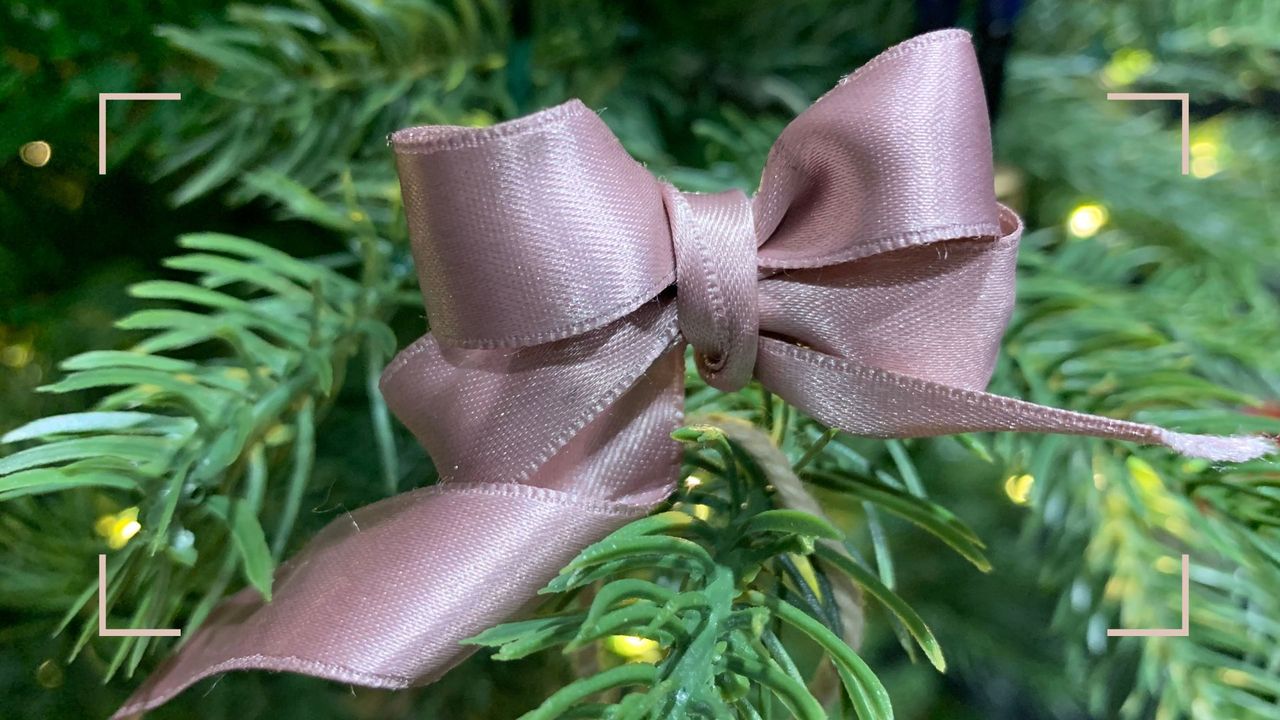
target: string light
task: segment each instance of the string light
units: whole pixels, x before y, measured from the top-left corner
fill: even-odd
[[[1220,169],[1217,160],[1213,158],[1197,158],[1192,160],[1191,169],[1191,173],[1198,178],[1206,178],[1218,173]]]
[[[1165,492],[1165,486],[1159,473],[1147,462],[1135,456],[1130,456],[1125,462],[1131,476],[1142,492],[1150,494],[1161,494]]]
[[[40,140],[24,143],[19,150],[19,155],[23,162],[29,166],[38,168],[46,165],[51,158],[52,152],[51,146],[47,142]]]
[[[1108,214],[1104,206],[1094,203],[1086,203],[1078,206],[1070,213],[1067,223],[1067,229],[1074,237],[1085,238],[1094,236],[1108,222]]]
[[[139,510],[136,506],[123,510],[118,513],[101,515],[97,520],[94,527],[96,532],[107,540],[108,547],[114,550],[122,549],[143,527],[137,520]]]
[[[1219,144],[1211,140],[1200,140],[1191,144],[1190,149],[1191,161],[1190,170],[1192,175],[1198,178],[1206,178],[1218,173],[1220,169],[1219,156]]]
[[[30,344],[21,343],[0,347],[0,363],[15,369],[21,369],[30,363],[34,356],[34,350]]]
[[[628,635],[614,635],[606,638],[604,645],[608,650],[630,662],[654,663],[662,658],[659,643],[651,639]]]
[[[1155,66],[1154,56],[1146,50],[1131,48],[1122,48],[1112,55],[1102,71],[1102,79],[1108,86],[1126,86],[1131,84],[1152,71]]]
[[[1191,131],[1189,140],[1190,172],[1195,178],[1206,178],[1217,174],[1225,166],[1224,155],[1229,153],[1229,146],[1224,145],[1226,130],[1224,122],[1219,118],[1212,118],[1197,124]]]
[[[490,114],[481,110],[477,110],[466,114],[462,117],[461,124],[470,127],[487,127],[494,124],[495,118]]]
[[[35,675],[37,681],[43,688],[50,689],[55,689],[61,686],[64,681],[64,675],[59,662],[53,659],[47,659],[40,663],[37,667]]]
[[[1181,516],[1184,509],[1169,490],[1159,472],[1147,462],[1136,456],[1129,456],[1125,462],[1133,486],[1141,503],[1153,517],[1163,518],[1162,524],[1167,531],[1174,535],[1183,536],[1190,530],[1187,523]]]
[[[1006,494],[1012,502],[1018,505],[1024,505],[1029,502],[1031,490],[1035,482],[1034,476],[1027,474],[1011,476],[1005,480],[1004,489]]]

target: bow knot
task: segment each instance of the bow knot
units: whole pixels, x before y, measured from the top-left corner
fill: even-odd
[[[738,189],[712,194],[683,193],[667,183],[662,185],[663,201],[670,224],[676,273],[678,326],[684,339],[693,347],[699,372],[708,384],[726,392],[741,390],[751,379],[756,358],[758,334],[756,238],[750,199]]]

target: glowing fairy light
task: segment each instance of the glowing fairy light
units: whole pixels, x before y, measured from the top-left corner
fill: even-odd
[[[1108,220],[1108,213],[1104,207],[1095,203],[1085,203],[1073,209],[1068,218],[1067,225],[1068,230],[1074,237],[1085,238],[1095,236]]]
[[[605,639],[605,647],[611,652],[623,658],[628,662],[639,662],[654,663],[662,658],[659,643],[651,639],[628,635],[614,635]]]
[[[1034,476],[1027,474],[1011,476],[1005,480],[1004,489],[1006,494],[1012,502],[1018,505],[1024,505],[1028,503],[1030,498],[1030,493],[1035,482]]]
[[[23,368],[31,362],[34,356],[34,350],[31,345],[22,343],[0,347],[0,363],[12,368],[17,369]]]
[[[51,146],[47,142],[40,140],[24,143],[19,149],[19,155],[23,162],[29,166],[38,168],[46,165],[51,158],[52,152]]]
[[[1191,174],[1198,178],[1207,178],[1218,173],[1220,169],[1218,161],[1213,158],[1194,158],[1191,163]]]
[[[1126,459],[1126,466],[1132,478],[1142,492],[1150,494],[1163,494],[1166,490],[1162,479],[1158,472],[1147,462],[1136,456],[1132,456]]]
[[[122,548],[143,528],[137,519],[139,511],[137,507],[131,507],[117,513],[104,515],[98,518],[94,526],[97,534],[105,538],[110,549],[117,550]]]
[[[1114,87],[1128,86],[1153,70],[1156,64],[1154,56],[1146,50],[1131,48],[1122,48],[1112,55],[1102,71],[1102,78],[1105,84]]]
[[[37,667],[35,675],[38,683],[43,687],[47,689],[55,689],[61,686],[64,681],[64,675],[59,662],[52,659],[46,659]]]
[[[1193,143],[1190,147],[1191,162],[1190,169],[1192,175],[1198,178],[1206,178],[1216,174],[1220,171],[1219,154],[1219,144],[1211,140],[1200,140]]]

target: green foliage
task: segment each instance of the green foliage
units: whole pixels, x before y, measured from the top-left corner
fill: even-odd
[[[394,339],[381,320],[393,288],[379,284],[364,286],[318,264],[299,261],[266,246],[230,235],[200,234],[181,237],[180,245],[195,252],[170,259],[170,266],[199,273],[198,284],[153,280],[132,286],[135,296],[189,306],[141,310],[119,321],[120,327],[152,332],[128,351],[90,351],[64,361],[65,378],[42,389],[56,393],[87,391],[106,393],[92,411],[40,419],[9,432],[3,441],[31,445],[0,459],[0,499],[9,502],[6,541],[48,527],[34,496],[74,488],[108,489],[113,503],[137,505],[137,529],[106,534],[121,550],[111,558],[107,613],[130,612],[128,627],[162,627],[181,619],[189,635],[224,594],[236,568],[269,599],[272,570],[291,533],[313,454],[315,408],[331,399],[352,355],[365,348],[378,367],[394,348]],[[63,626],[88,609],[73,657],[96,632],[98,616],[89,603],[98,585],[95,577],[68,607]],[[118,643],[107,675],[121,667],[132,674],[154,638],[127,638]],[[1,569],[5,587],[29,589],[42,569],[19,561]],[[385,251],[375,237],[364,242],[364,264],[380,264]],[[194,572],[202,553],[224,556],[217,574]],[[199,361],[180,358],[182,350],[220,345],[225,351]],[[277,479],[289,488],[279,505],[264,506]],[[267,463],[272,456],[292,459],[293,471],[273,473]],[[261,523],[273,518],[271,549]]]
[[[501,9],[491,3],[466,0],[457,3],[405,2],[372,3],[359,0],[296,0],[290,6],[235,4],[228,10],[226,26],[196,30],[166,26],[159,31],[176,49],[216,71],[211,81],[197,98],[159,167],[160,174],[183,172],[185,179],[173,196],[179,204],[230,184],[229,200],[237,204],[264,196],[288,205],[289,185],[305,188],[318,195],[315,213],[296,213],[330,226],[347,226],[344,213],[333,214],[332,205],[343,205],[344,177],[366,211],[380,224],[394,224],[398,210],[398,189],[384,140],[391,131],[414,124],[455,122],[468,117],[481,123],[493,120],[506,96],[501,74],[506,27]]]
[[[618,636],[652,641],[661,657],[632,665],[609,659],[599,673],[578,679],[552,695],[524,720],[547,720],[560,717],[642,718],[762,718],[784,711],[808,720],[828,717],[828,711],[869,720],[894,717],[886,690],[866,662],[847,644],[829,573],[843,574],[889,608],[940,670],[944,665],[939,647],[921,617],[846,549],[844,533],[823,517],[795,509],[779,508],[774,483],[798,484],[791,472],[771,467],[771,455],[754,456],[714,425],[683,427],[675,436],[691,444],[686,467],[690,477],[668,510],[630,524],[581,552],[543,592],[558,595],[547,614],[490,629],[469,642],[498,648],[495,658],[509,660],[561,645],[567,654]],[[797,662],[779,637],[791,644],[803,636],[832,663],[844,691],[826,704],[811,690]],[[621,686],[641,686],[640,690],[616,696]],[[604,695],[615,703],[584,702]]]
[[[1131,39],[1107,61],[1070,38],[1047,33],[1026,38],[1040,53],[1027,53],[1013,67],[1009,104],[1021,108],[1001,130],[1001,148],[1029,172],[1043,225],[1056,225],[1074,203],[1103,199],[1111,222],[1093,239],[1072,238],[1050,228],[1025,238],[1020,259],[1019,311],[1006,337],[1009,362],[997,376],[1002,388],[1045,402],[1199,431],[1280,433],[1273,402],[1280,393],[1280,303],[1269,283],[1279,260],[1270,204],[1279,189],[1273,171],[1276,147],[1260,138],[1275,119],[1248,106],[1258,100],[1267,61],[1258,49],[1274,42],[1275,15],[1250,2],[1223,6],[1181,1],[1162,8],[1169,32],[1126,32],[1153,24],[1118,5],[1110,17],[1097,5],[1093,22],[1075,30]],[[997,445],[1018,471],[1034,475],[1033,515],[1024,529],[1024,545],[1039,556],[1039,581],[1061,595],[1054,629],[1069,639],[1068,670],[1090,712],[1100,717],[1270,718],[1280,698],[1277,690],[1280,548],[1273,521],[1280,513],[1276,459],[1220,467],[1143,450],[1131,455],[1094,443],[1002,438]],[[1159,104],[1106,103],[1103,91],[1116,90],[1115,57],[1146,52],[1150,65],[1130,81],[1138,91],[1191,91],[1193,115],[1208,113],[1225,98],[1244,111],[1192,122],[1191,143],[1214,164],[1192,167],[1204,179],[1177,174],[1178,118]],[[1107,641],[1107,627],[1179,627],[1182,555],[1192,564],[1189,637]],[[1207,56],[1207,43],[1225,43],[1234,49]],[[1039,13],[1062,13],[1063,6],[1045,5]]]

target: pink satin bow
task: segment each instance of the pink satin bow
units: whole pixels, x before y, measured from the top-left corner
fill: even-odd
[[[116,717],[159,705],[202,676],[239,667],[287,670],[370,686],[402,687],[434,680],[468,654],[458,642],[516,613],[582,548],[653,507],[673,490],[680,448],[670,437],[682,414],[684,344],[692,344],[700,372],[712,386],[731,392],[754,378],[808,415],[859,436],[896,437],[1001,430],[1074,433],[1165,445],[1187,455],[1241,461],[1273,450],[1263,438],[1186,435],[1150,426],[1054,409],[984,393],[1011,309],[1020,220],[995,201],[988,122],[976,62],[965,32],[943,30],[897,45],[856,71],[787,126],[770,153],[758,193],[685,194],[658,180],[629,156],[598,116],[577,100],[491,128],[420,127],[393,135],[418,272],[432,331],[401,353],[385,371],[381,388],[392,409],[428,449],[442,476],[441,484],[387,499],[334,522],[278,572],[271,604],[248,589],[228,599],[181,651],[149,679]]]

